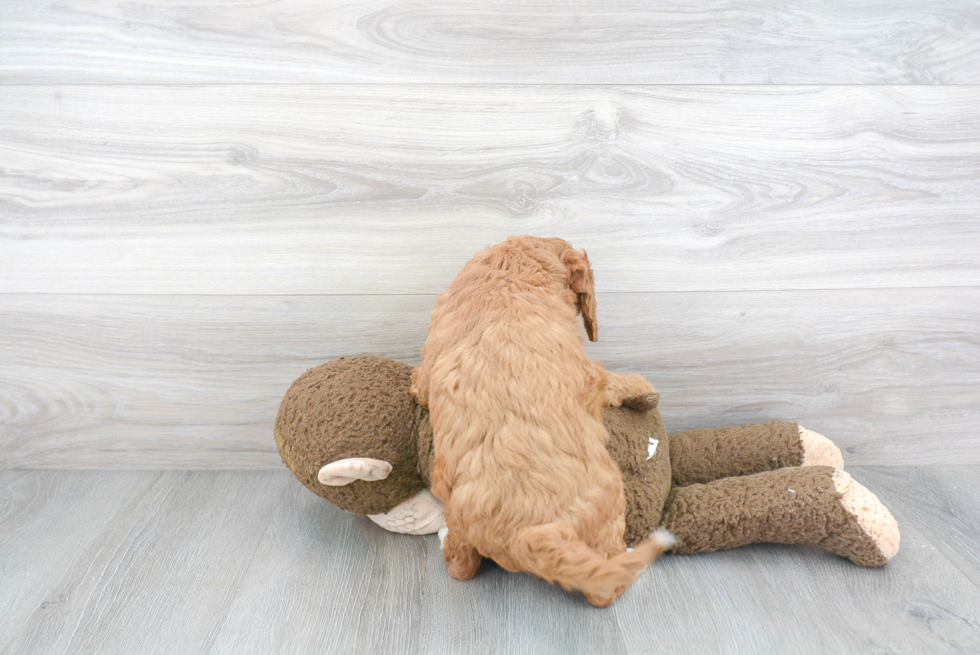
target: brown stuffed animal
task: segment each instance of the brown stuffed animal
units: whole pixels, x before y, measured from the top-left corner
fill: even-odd
[[[627,502],[625,541],[631,546],[660,526],[672,532],[680,543],[670,552],[693,554],[756,543],[817,544],[861,566],[884,566],[898,551],[900,538],[897,523],[877,497],[843,471],[841,452],[827,438],[789,422],[694,430],[668,436],[656,406],[644,412],[625,407],[605,409],[604,422],[611,436],[607,448],[622,471]],[[275,438],[284,462],[308,489],[343,509],[365,515],[389,531],[426,535],[444,527],[441,505],[427,490],[433,456],[428,411],[416,404],[409,392],[412,366],[375,356],[337,359],[307,371],[294,382],[283,399],[275,424]]]

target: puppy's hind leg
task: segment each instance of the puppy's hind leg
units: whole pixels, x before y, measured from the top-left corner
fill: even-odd
[[[625,529],[625,514],[614,522],[605,526],[602,537],[593,546],[597,551],[604,554],[608,559],[627,551],[627,547],[623,537]],[[585,593],[588,602],[596,607],[606,607],[610,605],[626,590],[629,585],[620,585],[610,593],[603,594]]]
[[[476,549],[466,541],[461,530],[452,522],[447,522],[447,527],[439,530],[439,536],[442,543],[443,553],[448,565],[450,575],[459,580],[470,580],[479,569],[482,562],[482,557]]]
[[[431,476],[431,491],[443,504],[446,527],[440,529],[438,533],[450,574],[455,578],[465,580],[472,578],[480,567],[482,556],[469,544],[452,508],[451,500],[452,492],[451,482],[447,474],[447,465],[445,457],[438,453],[434,460]]]

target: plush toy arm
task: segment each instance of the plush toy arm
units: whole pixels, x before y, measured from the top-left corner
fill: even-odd
[[[839,449],[828,439],[793,422],[772,421],[767,423],[686,431],[669,436],[673,483],[679,486],[708,482],[727,477],[748,475],[790,466],[821,465],[843,468],[843,460]]]
[[[876,567],[885,565],[898,551],[900,538],[897,522],[877,497],[842,470],[824,466],[786,468],[747,476],[726,478],[709,483],[673,488],[666,506],[662,526],[674,534],[680,543],[672,552],[684,554],[707,552],[755,543],[817,544],[862,566]]]
[[[368,515],[368,518],[383,528],[390,531],[403,534],[422,535],[435,533],[446,526],[442,504],[426,488],[397,505],[386,513]]]

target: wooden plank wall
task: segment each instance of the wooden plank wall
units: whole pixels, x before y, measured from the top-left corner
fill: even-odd
[[[511,234],[559,235],[588,250],[596,271],[602,340],[588,350],[614,370],[643,372],[659,387],[668,428],[680,429],[785,418],[798,420],[838,441],[849,464],[980,463],[980,14],[974,2],[790,3],[604,4],[579,2],[411,4],[394,0],[350,3],[297,0],[213,5],[65,0],[0,5],[0,468],[278,468],[271,423],[285,387],[307,367],[340,355],[378,354],[416,363],[434,298],[472,253]]]

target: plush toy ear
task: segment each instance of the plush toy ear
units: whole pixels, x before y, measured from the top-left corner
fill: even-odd
[[[579,252],[569,247],[560,254],[561,262],[566,266],[569,286],[577,295],[577,306],[582,316],[586,331],[590,341],[598,341],[598,325],[596,315],[597,308],[594,291],[594,275],[585,251]]]
[[[375,481],[387,478],[393,468],[391,464],[383,460],[368,458],[347,458],[332,462],[322,467],[318,473],[318,479],[321,484],[332,486],[344,486],[358,480]]]

